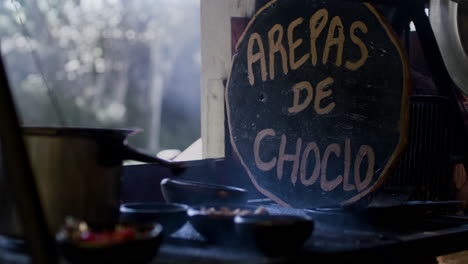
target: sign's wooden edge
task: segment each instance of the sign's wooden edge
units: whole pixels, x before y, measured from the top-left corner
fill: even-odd
[[[383,18],[379,11],[377,11],[373,5],[368,3],[363,3],[376,17],[385,30],[390,39],[398,51],[403,65],[403,90],[400,123],[400,137],[399,142],[386,165],[379,178],[373,185],[366,190],[341,203],[341,205],[346,205],[354,203],[380,187],[388,177],[394,167],[407,144],[408,138],[409,116],[409,98],[410,76],[407,56],[398,40],[397,36],[391,28]],[[238,150],[231,132],[232,132],[228,93],[231,74],[229,74],[225,91],[225,97],[230,141],[234,152],[238,158],[257,190],[264,195],[279,204],[285,207],[291,207],[291,206],[269,191],[260,186],[243,159]],[[272,0],[259,9],[249,22],[239,39],[236,45],[236,51],[243,40],[247,32],[257,17],[259,15],[266,9],[278,1],[276,0]],[[237,52],[232,58],[231,63],[231,70],[237,56]]]
[[[386,164],[379,178],[373,186],[351,198],[343,202],[342,205],[347,205],[355,202],[378,189],[385,181],[392,172],[398,161],[408,142],[409,120],[409,88],[411,84],[410,80],[409,63],[406,55],[396,33],[392,30],[390,25],[383,18],[383,16],[372,4],[364,3],[367,7],[376,17],[385,30],[390,39],[399,52],[403,68],[403,86],[402,103],[400,115],[400,138],[397,146],[389,160]]]

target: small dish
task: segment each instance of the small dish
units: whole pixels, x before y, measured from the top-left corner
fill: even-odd
[[[245,204],[204,204],[196,207],[192,207],[188,210],[189,220],[194,229],[199,233],[210,243],[214,243],[226,245],[233,245],[237,244],[238,240],[234,224],[234,218],[237,213],[242,213],[241,210],[247,210],[253,214],[258,209],[263,207],[243,205]],[[229,210],[231,213],[227,214],[221,213],[210,213],[211,209],[220,212]],[[260,209],[265,214],[269,213],[264,209]],[[236,209],[240,211],[235,213]]]
[[[170,234],[178,230],[187,222],[188,218],[187,214],[188,206],[183,204],[150,202],[142,202],[140,203],[125,203],[120,206],[120,220],[124,223],[136,223],[140,224],[151,223],[160,223],[163,227],[166,234]]]
[[[247,215],[245,216],[236,216],[234,220],[235,224],[235,228],[239,238],[243,241],[251,246],[256,248],[269,255],[279,255],[291,253],[300,250],[305,242],[310,236],[314,228],[314,223],[311,218],[291,215]]]
[[[147,224],[143,225],[125,225],[126,228],[131,228],[135,233],[135,237],[129,237],[127,232],[122,233],[118,239],[110,239],[108,240],[100,238],[99,242],[79,239],[69,232],[73,232],[69,226],[64,226],[57,234],[56,239],[60,250],[65,258],[73,264],[95,264],[108,263],[123,264],[130,263],[141,264],[148,263],[156,256],[162,240],[162,226],[159,224]],[[106,232],[102,231],[98,233],[87,233],[88,236],[94,235],[94,238],[103,235],[109,235],[109,231]]]
[[[191,205],[195,205],[205,203],[247,203],[248,193],[245,189],[231,186],[198,182],[193,181],[177,180],[166,178],[161,181],[161,191],[166,202],[173,203],[179,203]]]

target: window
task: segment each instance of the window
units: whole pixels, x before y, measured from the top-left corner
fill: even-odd
[[[145,131],[130,138],[130,144],[152,153],[165,149],[184,149],[200,137],[200,0],[5,0],[0,3],[0,42],[16,104],[19,109],[23,125],[45,126],[58,125],[85,127],[120,128],[139,127]]]

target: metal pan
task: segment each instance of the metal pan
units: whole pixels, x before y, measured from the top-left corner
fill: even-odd
[[[468,96],[468,57],[467,53],[468,49],[468,1],[464,0],[453,1],[449,0],[430,0],[430,12],[429,16],[431,24],[446,67],[452,79],[459,88]]]
[[[372,229],[376,227],[403,227],[414,224],[416,222],[429,216],[444,214],[457,210],[458,206],[462,204],[462,201],[408,201],[396,205],[382,206],[378,206],[363,208],[321,208],[305,209],[306,213],[318,221],[332,226],[344,228],[358,228]]]

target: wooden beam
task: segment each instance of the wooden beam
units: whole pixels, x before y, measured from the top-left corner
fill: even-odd
[[[255,0],[201,0],[201,34],[202,42],[201,47],[202,51],[201,84],[201,102],[202,120],[201,129],[203,148],[203,158],[217,158],[225,156],[224,149],[225,140],[224,135],[224,88],[223,81],[227,79],[230,71],[231,63],[231,17],[252,17],[255,7]]]

